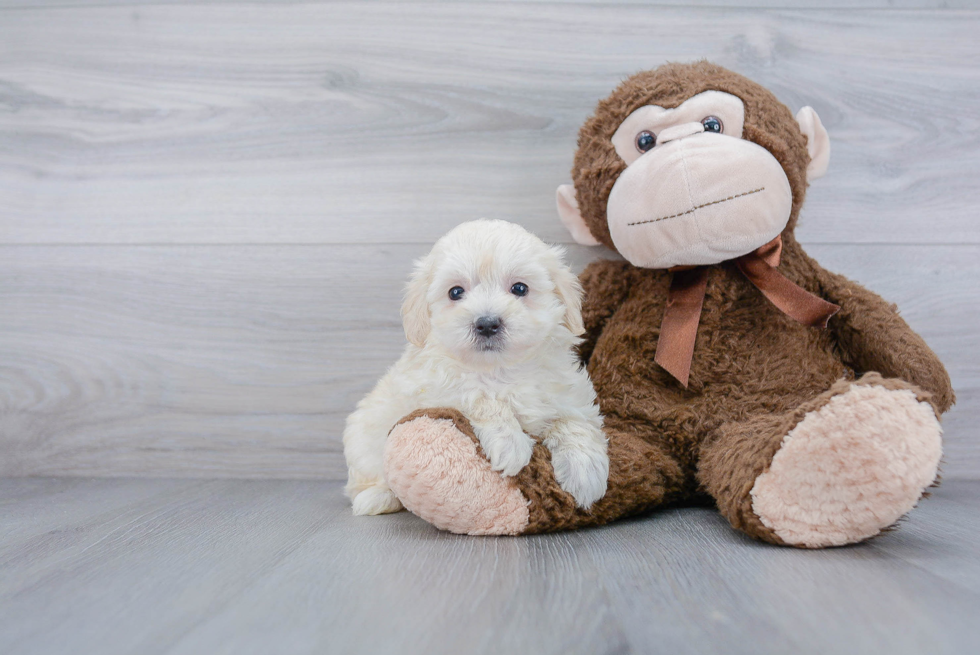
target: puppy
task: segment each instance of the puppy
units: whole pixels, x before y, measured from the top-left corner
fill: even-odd
[[[403,507],[383,480],[383,452],[388,433],[400,418],[420,408],[451,407],[460,410],[470,421],[493,469],[512,477],[530,462],[534,442],[528,435],[538,435],[550,452],[558,484],[573,496],[579,507],[588,508],[606,492],[609,464],[600,415],[593,386],[573,350],[584,330],[581,315],[581,288],[577,278],[562,261],[563,249],[550,247],[518,225],[499,220],[480,220],[461,224],[437,241],[429,254],[416,262],[401,312],[409,344],[404,353],[348,418],[344,435],[344,451],[350,473],[345,493],[352,499],[355,516],[397,512]]]

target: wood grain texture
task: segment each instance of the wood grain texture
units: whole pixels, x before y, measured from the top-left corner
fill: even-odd
[[[802,10],[822,10],[833,9],[837,11],[859,9],[975,9],[980,7],[978,0],[657,0],[653,3],[646,0],[617,0],[617,4],[625,5],[636,4],[659,7],[667,6],[745,8],[788,8]],[[0,0],[0,9],[25,9],[83,7],[208,4],[243,4],[243,0],[24,0]],[[555,0],[424,0],[430,4],[450,2],[511,3],[517,2],[530,3],[538,2],[551,4]],[[281,2],[277,0],[277,4],[335,4],[338,0],[300,0]],[[595,0],[563,0],[562,4],[570,5],[581,4],[596,4]]]
[[[980,590],[980,543],[973,536],[980,527],[980,513],[973,494],[980,493],[980,481],[975,480],[966,485],[955,481],[932,490],[930,497],[920,505],[920,509],[932,507],[934,502],[942,507],[942,513],[924,511],[902,522],[892,538],[874,541],[874,548],[910,563],[966,590]],[[937,538],[938,534],[949,536],[948,542],[942,543]]]
[[[0,475],[121,475],[340,478],[345,474],[338,440],[346,414],[403,348],[398,316],[400,288],[411,261],[453,224],[482,215],[515,219],[552,241],[568,241],[554,213],[553,189],[567,179],[577,128],[596,102],[625,74],[671,59],[713,58],[765,83],[792,107],[813,104],[831,131],[834,154],[829,176],[812,185],[799,234],[826,266],[852,276],[896,302],[950,366],[960,403],[946,419],[948,477],[980,477],[980,450],[973,437],[980,404],[979,284],[976,214],[980,193],[980,57],[978,8],[895,11],[890,0],[863,0],[868,9],[843,10],[788,1],[771,11],[730,1],[707,7],[535,3],[211,2],[202,4],[44,0],[38,5],[0,1]],[[596,253],[574,248],[579,268]]]
[[[830,130],[834,152],[829,176],[814,186],[801,236],[810,242],[979,243],[975,209],[980,203],[980,61],[980,11],[863,11],[484,3],[333,3],[106,6],[5,10],[0,25],[0,243],[429,243],[459,221],[485,215],[518,220],[550,240],[568,240],[555,217],[553,189],[568,178],[577,129],[599,99],[627,74],[670,60],[712,59],[759,80],[793,108],[813,104]]]
[[[353,518],[336,482],[287,481],[56,480],[0,479],[0,650],[8,655],[59,653],[140,654],[255,653],[571,653],[831,653],[970,653],[980,637],[980,561],[977,557],[979,483],[951,481],[923,503],[899,529],[863,546],[815,551],[780,548],[750,541],[732,530],[715,511],[697,508],[675,509],[593,530],[519,538],[462,537],[441,533],[410,514]]]
[[[0,416],[0,475],[130,475],[342,478],[345,474],[339,439],[345,417],[401,351],[405,342],[398,313],[401,286],[414,258],[426,252],[425,245],[380,246],[0,246]],[[974,437],[980,397],[980,337],[974,328],[980,321],[976,281],[980,276],[980,246],[824,245],[809,250],[826,267],[857,279],[899,305],[905,316],[949,366],[960,402],[945,419],[948,477],[980,476],[980,450]],[[575,247],[571,258],[577,269],[601,251]]]

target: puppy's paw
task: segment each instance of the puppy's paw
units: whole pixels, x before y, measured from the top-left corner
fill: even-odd
[[[357,494],[352,501],[353,507],[353,514],[357,516],[375,515],[398,512],[403,508],[401,503],[387,486],[378,484],[365,489]]]
[[[596,444],[589,443],[585,444],[563,444],[552,449],[552,462],[556,479],[562,489],[572,495],[579,507],[587,509],[595,502],[602,498],[606,492],[609,470],[609,459],[604,447]]]
[[[522,431],[515,431],[505,427],[496,428],[492,427],[477,430],[477,435],[493,469],[501,472],[503,476],[511,477],[516,475],[530,462],[535,442]]]

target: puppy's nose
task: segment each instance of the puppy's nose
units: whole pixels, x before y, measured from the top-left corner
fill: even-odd
[[[476,319],[474,326],[477,333],[484,337],[490,337],[497,334],[501,327],[501,322],[499,317],[491,316],[483,316]]]

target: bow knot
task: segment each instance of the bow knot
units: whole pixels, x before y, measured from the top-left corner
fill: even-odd
[[[704,266],[683,266],[670,269],[672,277],[654,361],[687,388],[696,335],[706,289],[708,268]],[[840,307],[808,292],[789,280],[776,269],[780,262],[782,239],[778,237],[752,252],[733,260],[741,272],[766,298],[782,312],[804,325],[826,328],[830,317],[839,311]]]

